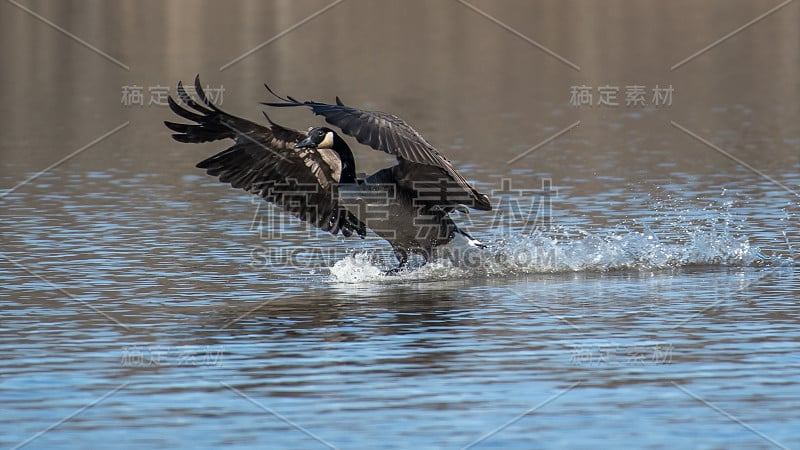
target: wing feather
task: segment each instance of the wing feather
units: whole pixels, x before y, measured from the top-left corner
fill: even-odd
[[[208,100],[197,77],[195,81],[195,89],[199,102],[190,97],[182,83],[178,82],[178,97],[183,104],[179,104],[170,97],[167,102],[174,113],[194,123],[189,124],[165,122],[166,126],[176,133],[171,136],[179,142],[196,143],[214,141],[229,138],[235,141],[234,145],[200,162],[196,165],[224,183],[262,197],[267,201],[275,203],[291,214],[324,230],[336,234],[365,236],[367,227],[338,204],[338,179],[333,168],[316,149],[295,149],[295,144],[305,138],[305,134],[276,124],[267,117],[270,126],[266,127],[226,113]]]
[[[477,190],[452,166],[451,162],[429,143],[413,128],[397,116],[383,112],[364,110],[344,105],[340,98],[336,97],[336,105],[310,101],[301,102],[289,96],[280,97],[265,85],[270,93],[282,102],[264,102],[265,105],[276,107],[309,107],[314,114],[323,116],[327,122],[341,129],[343,133],[353,137],[362,144],[397,157],[400,162],[405,161],[421,165],[437,167],[442,171],[434,171],[441,176],[454,181],[470,198],[463,204],[478,210],[491,210],[491,204],[488,197]]]

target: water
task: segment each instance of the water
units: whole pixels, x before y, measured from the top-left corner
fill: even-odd
[[[464,448],[736,448],[800,448],[800,324],[797,214],[800,185],[797,4],[790,4],[674,71],[669,67],[772,7],[775,3],[705,4],[541,2],[474,5],[581,66],[578,72],[461,4],[400,2],[380,6],[349,0],[223,70],[219,67],[327,5],[323,2],[228,4],[176,2],[20,3],[117,59],[128,71],[60,33],[11,3],[1,6],[3,71],[0,116],[0,182],[2,198],[0,296],[0,446],[7,448]],[[384,271],[396,264],[385,242],[372,235],[365,240],[332,238],[208,178],[193,165],[224,145],[187,146],[172,141],[160,121],[173,118],[166,107],[153,103],[148,88],[190,80],[198,71],[210,86],[225,86],[223,108],[256,120],[265,80],[282,93],[326,101],[338,93],[348,103],[392,111],[410,121],[483,191],[492,194],[497,211],[456,217],[487,249],[452,248],[459,264],[444,260],[389,276]],[[671,106],[624,107],[625,84],[674,85]],[[619,85],[621,106],[570,106],[570,87]],[[387,163],[382,154],[356,149],[359,171],[371,171]],[[319,122],[299,110],[272,117],[298,129]],[[145,105],[120,103],[123,86],[143,86]],[[692,138],[675,124],[713,143],[772,180]],[[580,124],[511,164],[507,162],[578,120]],[[43,170],[119,126],[119,130],[40,174]]]

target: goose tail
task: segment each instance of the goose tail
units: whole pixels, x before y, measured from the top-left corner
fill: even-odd
[[[474,238],[466,232],[456,227],[455,233],[460,235],[466,239],[468,245],[479,248],[484,249],[488,248],[487,245]]]

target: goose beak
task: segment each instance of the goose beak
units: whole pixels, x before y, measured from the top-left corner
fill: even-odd
[[[295,148],[300,149],[311,148],[315,148],[316,144],[312,141],[311,137],[307,137],[295,145]]]

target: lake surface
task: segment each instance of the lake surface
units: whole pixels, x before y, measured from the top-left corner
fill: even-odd
[[[759,1],[599,2],[565,1],[507,2],[202,2],[9,1],[1,4],[0,137],[0,287],[0,445],[4,448],[593,448],[800,448],[800,227],[800,28],[800,3]],[[399,114],[449,157],[462,173],[493,200],[495,211],[457,215],[455,220],[489,247],[459,261],[442,260],[389,277],[383,272],[395,264],[387,244],[372,234],[364,240],[333,238],[210,178],[193,165],[228,144],[184,145],[172,140],[162,121],[174,119],[162,97],[199,73],[226,111],[259,121],[265,82],[282,94],[329,102],[338,94],[347,104]],[[271,111],[272,120],[301,130],[323,122],[305,111]],[[358,170],[368,172],[391,163],[383,154],[355,148]]]

